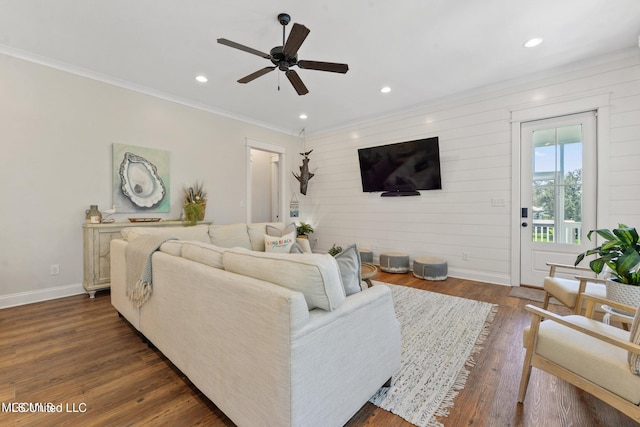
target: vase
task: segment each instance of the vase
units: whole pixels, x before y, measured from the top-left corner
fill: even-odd
[[[611,280],[606,282],[606,295],[607,299],[629,305],[633,307],[637,307],[640,306],[640,286],[637,286],[625,284]],[[635,313],[631,313],[620,310],[614,309],[613,310],[623,314],[634,316]]]
[[[102,215],[98,209],[98,205],[90,205],[90,209],[89,209],[85,211],[86,215],[86,222],[92,224],[100,224],[102,220]]]

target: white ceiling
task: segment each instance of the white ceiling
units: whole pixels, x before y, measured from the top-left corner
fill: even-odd
[[[300,129],[315,132],[441,100],[465,92],[567,67],[573,64],[637,47],[640,33],[640,0],[401,0],[393,1],[355,0],[341,1],[261,0],[0,0],[0,52],[36,61],[146,92],[297,134]],[[311,92],[299,97],[281,72],[272,72],[246,85],[235,83],[239,78],[272,64],[266,59],[215,43],[223,37],[265,52],[282,43],[282,29],[276,18],[279,12],[290,13],[292,21],[306,25],[311,31],[298,53],[300,59],[349,63],[350,70],[346,75],[309,70],[296,70]],[[524,49],[523,42],[534,36],[545,38],[538,48]],[[193,80],[198,73],[209,77],[205,85]],[[378,92],[386,84],[393,89],[388,95]],[[303,121],[297,116],[304,111],[309,117]]]

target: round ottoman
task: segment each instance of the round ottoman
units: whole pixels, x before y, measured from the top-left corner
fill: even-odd
[[[409,255],[405,253],[399,252],[380,253],[380,267],[382,271],[390,273],[405,273],[409,271]]]
[[[438,281],[447,279],[447,260],[433,256],[424,256],[422,257],[415,258],[413,265],[413,275],[416,277],[433,281]]]
[[[373,261],[373,253],[371,250],[363,249],[359,249],[359,253],[361,261],[361,262],[366,263],[372,263]]]

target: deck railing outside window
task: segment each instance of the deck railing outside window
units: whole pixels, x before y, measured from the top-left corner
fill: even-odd
[[[533,221],[532,240],[538,242],[552,242],[557,243],[580,244],[581,242],[582,235],[581,222],[565,221],[559,224],[559,230],[556,230],[556,228],[554,220],[541,220],[537,219]]]

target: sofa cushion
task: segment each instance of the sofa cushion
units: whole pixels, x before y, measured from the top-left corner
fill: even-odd
[[[361,283],[361,264],[359,252],[356,245],[354,243],[335,256],[339,269],[344,289],[347,296],[354,294],[362,290]]]
[[[247,224],[240,224],[218,225],[214,224],[209,226],[209,231],[210,243],[217,246],[226,248],[239,247],[250,249],[252,248],[247,229]]]
[[[223,262],[225,270],[239,274],[263,280],[300,292],[304,295],[309,309],[320,308],[327,311],[335,310],[343,304],[346,298],[336,260],[329,254],[305,254],[271,253],[230,249],[223,254]]]
[[[160,248],[160,251],[176,256],[181,257],[182,255],[182,247],[185,241],[179,240],[169,240],[162,244]]]
[[[265,252],[289,253],[294,243],[296,243],[295,238],[295,233],[291,233],[280,237],[275,237],[267,235],[264,236],[265,248]]]
[[[210,244],[194,241],[183,242],[182,251],[182,257],[194,261],[216,268],[223,269],[222,255],[228,249]]]
[[[134,240],[141,235],[157,235],[185,240],[194,240],[204,242],[210,242],[208,231],[209,226],[205,225],[196,225],[188,227],[183,226],[159,227],[124,227],[121,231],[122,238],[130,242]]]
[[[250,249],[256,251],[265,252],[265,246],[264,237],[267,232],[267,226],[272,227],[275,229],[284,229],[284,223],[278,222],[263,222],[261,223],[253,223],[247,224],[247,231],[251,245]]]

